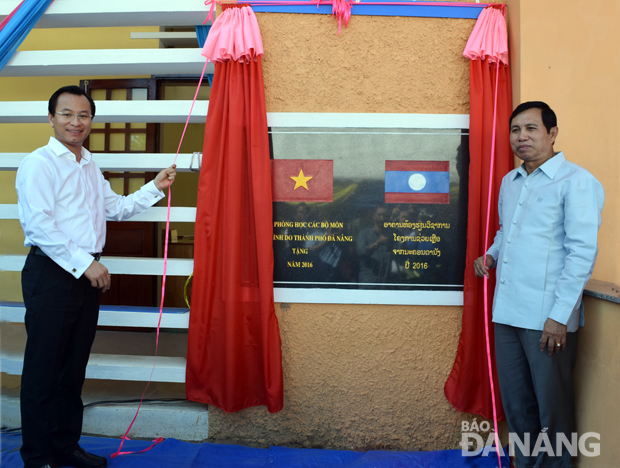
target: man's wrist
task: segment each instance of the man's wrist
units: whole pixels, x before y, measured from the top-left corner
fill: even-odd
[[[566,326],[570,317],[570,312],[566,318],[558,316],[558,314],[556,311],[552,310],[547,319],[547,320],[551,320],[557,323],[557,324]]]
[[[78,280],[91,265],[95,259],[89,253],[80,248],[79,248],[72,257],[69,263],[65,269],[70,273]]]

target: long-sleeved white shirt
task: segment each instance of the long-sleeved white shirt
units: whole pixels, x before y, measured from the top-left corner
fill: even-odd
[[[502,181],[499,200],[500,228],[488,253],[497,261],[497,280],[494,299],[493,322],[534,330],[542,330],[547,317],[566,325],[569,332],[576,331],[583,322],[582,292],[592,273],[597,255],[597,237],[604,201],[604,190],[599,181],[588,171],[566,160],[563,153],[558,153],[528,175],[522,166],[508,173]]]
[[[106,241],[106,218],[118,221],[127,219],[145,210],[164,197],[164,193],[157,189],[153,181],[146,184],[133,194],[125,197],[114,193],[100,171],[90,152],[82,148],[81,159],[78,163],[74,154],[52,136],[47,145],[34,151],[22,161],[17,171],[16,186],[20,222],[25,235],[25,247],[37,246],[60,266],[76,278],[80,277],[93,261],[92,253],[101,253]]]

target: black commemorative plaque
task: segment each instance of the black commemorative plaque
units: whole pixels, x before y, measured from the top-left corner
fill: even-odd
[[[275,201],[273,213],[273,244],[275,259],[274,286],[282,288],[324,288],[394,290],[462,290],[466,238],[468,169],[469,163],[468,130],[321,128],[270,128],[271,156],[275,163],[285,163],[284,177],[273,182],[281,189],[292,191],[298,201]],[[333,195],[331,201],[314,201],[315,187],[324,182],[323,178],[333,176]],[[319,161],[319,166],[308,164],[304,167],[320,167],[320,161],[332,161],[333,173],[299,169],[295,163],[305,161]]]

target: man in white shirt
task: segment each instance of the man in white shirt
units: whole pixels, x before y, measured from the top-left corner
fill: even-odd
[[[26,468],[54,468],[60,466],[87,467],[102,467],[107,465],[107,459],[85,452],[79,445],[83,412],[81,393],[87,364],[97,325],[100,293],[110,289],[111,279],[107,268],[99,262],[106,235],[106,218],[121,221],[144,211],[165,196],[162,190],[169,187],[176,177],[176,165],[165,169],[134,194],[124,197],[113,193],[89,151],[82,146],[90,131],[95,111],[95,103],[78,86],[67,86],[56,91],[49,100],[49,121],[55,133],[48,144],[27,156],[18,169],[16,183],[20,221],[25,235],[25,245],[31,249],[22,272],[22,287],[26,310],[25,323],[28,336],[24,358],[21,389],[22,443],[21,453]]]
[[[500,226],[493,244],[487,253],[473,262],[477,277],[488,276],[489,269],[497,265],[493,313],[497,370],[503,404],[511,434],[524,443],[525,450],[515,443],[515,459],[517,467],[571,467],[571,454],[564,441],[570,445],[575,428],[572,373],[577,352],[577,330],[583,323],[583,290],[592,273],[597,254],[597,237],[604,201],[604,188],[593,175],[583,168],[566,160],[563,153],[553,151],[558,131],[556,115],[544,102],[534,101],[521,104],[514,111],[510,120],[510,139],[513,153],[524,162],[504,177],[500,190],[499,205]]]

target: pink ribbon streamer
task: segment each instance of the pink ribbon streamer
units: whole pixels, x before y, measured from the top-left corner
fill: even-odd
[[[128,428],[122,438],[119,447],[115,453],[111,454],[111,458],[121,455],[146,452],[165,439],[160,438],[154,439],[152,445],[147,448],[137,452],[127,451],[121,451],[125,440],[130,440],[128,434],[137,418],[147,390],[152,380],[152,376],[155,369],[156,364],[159,340],[161,319],[162,319],[165,294],[165,289],[168,255],[169,233],[171,202],[171,198],[172,194],[171,187],[169,185],[168,190],[167,216],[165,234],[164,261],[161,300],[156,335],[156,345],[153,365],[149,379],[141,397],[137,410]],[[201,86],[208,62],[208,60],[206,60],[186,122],[174,159],[173,164],[176,163],[181,147],[199,91]]]
[[[211,20],[213,24],[214,18],[215,5],[216,3],[221,5],[221,2],[217,0],[207,0],[203,3],[206,5],[210,5],[209,13],[203,23],[203,25],[207,23],[207,21]]]
[[[492,402],[495,442],[498,458],[499,468],[501,468],[501,455],[500,453],[501,447],[499,442],[497,413],[494,384],[492,363],[490,347],[490,340],[488,318],[489,320],[488,287],[488,277],[485,276],[483,280],[484,308],[485,330],[487,361],[488,368]],[[492,138],[491,159],[489,179],[489,188],[487,200],[487,215],[485,231],[485,255],[484,260],[486,265],[486,252],[489,248],[490,220],[490,215],[493,187],[493,180],[495,160],[495,146],[497,118],[497,102],[498,94],[499,72],[500,62],[496,62],[496,76],[494,102]]]
[[[489,185],[487,201],[487,214],[485,230],[485,254],[484,261],[486,265],[486,253],[489,247],[490,227],[490,217],[493,189],[495,158],[496,135],[497,121],[497,107],[499,80],[499,70],[502,62],[507,63],[507,49],[505,54],[498,54],[493,61],[496,67],[496,72],[493,115],[491,158],[489,177]],[[492,402],[494,429],[494,436],[499,466],[501,468],[501,448],[499,440],[498,430],[497,407],[496,401],[490,345],[489,322],[488,283],[488,277],[485,276],[483,280],[485,332],[487,362]],[[502,13],[505,17],[505,8],[501,8]],[[491,63],[491,58],[488,62]]]
[[[153,443],[148,447],[142,450],[139,451],[118,451],[114,454],[110,456],[113,458],[119,455],[133,454],[137,454],[145,452],[151,449],[155,446],[162,442],[165,439],[161,437],[157,438],[152,441]],[[126,440],[131,440],[129,437],[123,436],[123,441]],[[122,448],[122,443],[121,446]],[[119,449],[120,450],[120,446]]]

